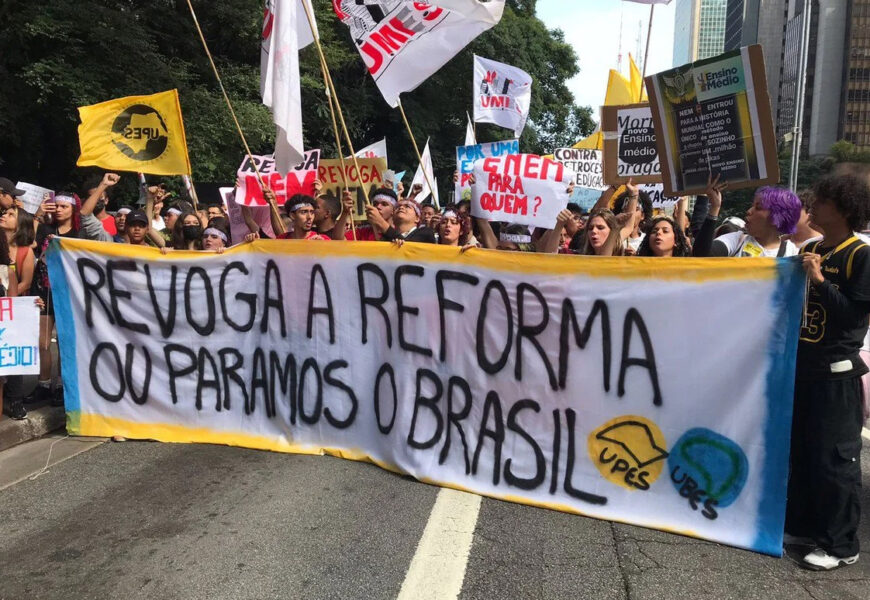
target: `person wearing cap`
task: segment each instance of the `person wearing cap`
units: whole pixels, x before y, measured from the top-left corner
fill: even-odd
[[[398,204],[393,216],[393,226],[387,228],[382,235],[383,241],[395,241],[402,240],[407,242],[428,243],[433,244],[437,243],[434,230],[425,225],[421,225],[421,208],[416,202],[409,200],[401,200]]]
[[[723,235],[711,241],[722,202],[722,192],[728,185],[719,183],[719,176],[709,178],[706,193],[710,203],[708,214],[695,240],[693,248],[693,256],[736,257],[786,257],[798,254],[798,249],[787,237],[795,232],[801,213],[801,203],[797,196],[787,188],[773,187],[763,187],[757,190],[751,206],[745,216],[746,226],[744,231]]]
[[[345,233],[345,239],[352,241],[381,241],[383,233],[392,225],[394,213],[398,203],[398,197],[395,191],[388,188],[378,188],[370,198],[370,204],[366,206],[366,213],[369,224]]]
[[[4,177],[0,177],[0,212],[4,211],[18,204],[17,198],[24,195],[26,191],[16,188],[12,181]]]
[[[129,212],[126,217],[126,232],[127,242],[132,245],[145,246],[149,244],[145,243],[150,226],[150,220],[145,212],[139,209],[134,209]]]
[[[289,198],[285,204],[285,211],[290,217],[293,226],[292,230],[278,235],[278,239],[312,240],[323,241],[330,241],[329,237],[317,233],[314,229],[315,198],[304,194],[295,194]]]

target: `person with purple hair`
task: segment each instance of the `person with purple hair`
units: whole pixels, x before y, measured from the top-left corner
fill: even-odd
[[[736,257],[782,257],[798,255],[798,247],[785,237],[794,234],[801,216],[801,203],[799,198],[788,189],[779,187],[764,187],[757,190],[751,206],[745,216],[745,230],[723,235],[715,239],[713,237],[722,200],[722,192],[728,184],[718,184],[719,176],[708,182],[707,196],[711,202],[707,218],[696,239],[693,251],[693,256]]]

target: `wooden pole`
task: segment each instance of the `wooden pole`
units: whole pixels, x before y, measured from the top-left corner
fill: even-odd
[[[238,132],[253,167],[261,188],[266,189],[266,185],[264,181],[254,158],[222,81],[212,56],[209,49],[192,4],[191,0],[187,0],[188,6],[204,49],[209,60],[213,71]],[[276,205],[272,199],[269,199],[270,208],[277,221],[280,226],[281,231],[278,233],[285,233],[285,229]]]
[[[436,196],[435,188],[430,180],[417,144],[406,115],[400,98],[399,97],[398,107],[407,130],[424,176],[431,193],[437,209],[440,210],[440,206]]]

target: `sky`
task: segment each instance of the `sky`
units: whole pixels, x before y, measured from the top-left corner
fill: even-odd
[[[598,108],[604,99],[609,68],[616,69],[619,55],[620,23],[622,18],[622,73],[628,77],[629,71],[628,53],[637,56],[639,32],[642,37],[641,53],[645,47],[650,11],[649,5],[619,0],[537,0],[537,16],[551,29],[562,28],[567,42],[572,45],[579,58],[580,73],[568,83],[579,106],[593,106],[594,119],[598,121]],[[672,50],[675,1],[667,5],[656,5],[654,15],[647,75],[672,67]]]

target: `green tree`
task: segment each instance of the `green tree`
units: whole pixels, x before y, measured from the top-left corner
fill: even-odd
[[[5,31],[0,41],[0,174],[53,187],[79,183],[88,170],[74,168],[78,156],[77,107],[127,95],[148,94],[173,88],[179,89],[195,181],[231,182],[244,152],[189,14],[186,0],[54,0],[36,5],[26,0],[6,0],[0,9]],[[509,0],[502,23],[480,37],[419,88],[402,99],[421,147],[428,135],[439,180],[447,186],[455,166],[455,147],[464,140],[465,112],[470,109],[472,58],[474,52],[527,70],[535,80],[530,120],[520,142],[524,151],[542,153],[577,142],[594,128],[591,107],[577,107],[565,83],[578,72],[577,58],[560,31],[549,31],[534,15],[534,0]],[[253,152],[270,153],[274,142],[274,125],[259,96],[259,52],[262,0],[193,0],[199,20]],[[360,147],[384,136],[388,138],[391,166],[397,170],[416,167],[417,162],[398,112],[389,108],[374,85],[344,25],[336,19],[329,2],[317,1],[315,9],[324,48],[354,144]],[[317,52],[311,46],[302,52],[302,92],[306,147],[321,147],[326,157],[337,155]],[[480,140],[508,139],[512,132],[484,125],[478,132]],[[130,180],[127,191],[134,194]]]

